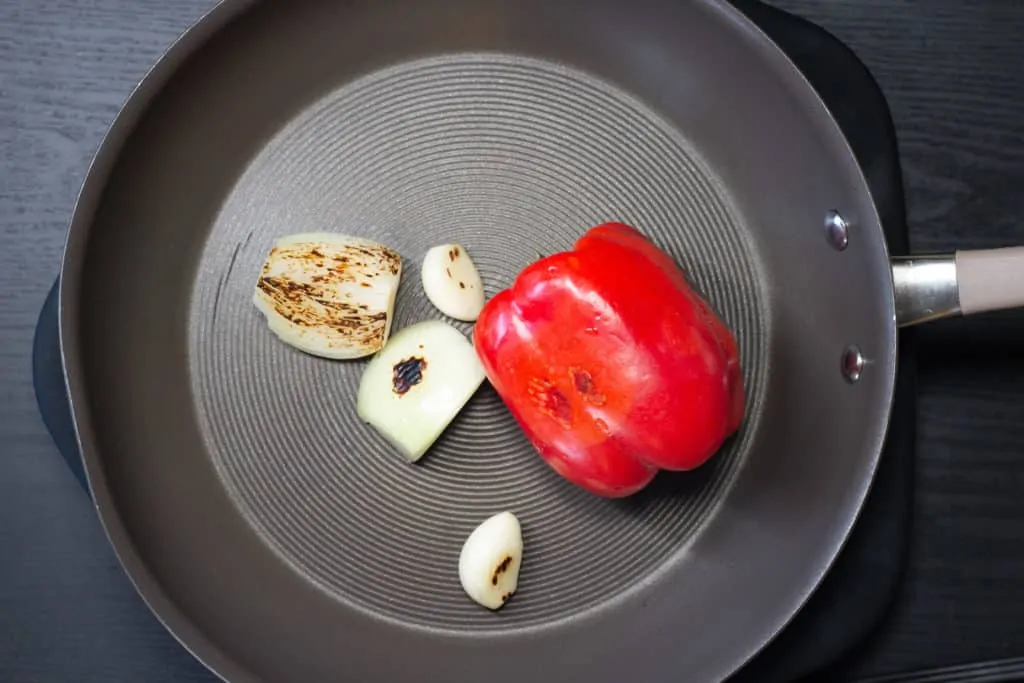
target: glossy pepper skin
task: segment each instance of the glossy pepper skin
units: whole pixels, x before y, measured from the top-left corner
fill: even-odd
[[[629,225],[610,223],[592,228],[579,239],[572,250],[543,258],[522,271],[511,287],[487,302],[473,330],[475,346],[488,378],[542,458],[563,477],[602,497],[623,497],[639,491],[653,479],[658,470],[690,470],[706,462],[741,424],[745,408],[737,345],[732,333],[691,286],[673,259]]]

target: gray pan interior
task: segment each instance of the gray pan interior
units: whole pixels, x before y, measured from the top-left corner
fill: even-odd
[[[242,2],[229,0],[183,37],[133,95],[97,156],[69,233],[61,290],[62,340],[74,412],[96,505],[120,558],[145,599],[179,639],[220,675],[234,681],[714,681],[734,671],[783,627],[813,589],[841,546],[870,484],[887,421],[894,366],[895,325],[888,256],[865,183],[837,127],[806,83],[769,40],[722,2],[681,0],[431,0]],[[275,339],[249,302],[259,267],[276,235],[321,229],[366,235],[396,247],[406,262],[395,328],[437,316],[420,291],[418,265],[426,247],[460,241],[477,260],[490,295],[539,254],[564,249],[588,226],[611,219],[633,223],[674,255],[737,333],[750,399],[744,428],[710,464],[695,473],[660,476],[649,490],[621,502],[599,499],[562,481],[537,458],[487,385],[423,461],[409,466],[355,416],[355,391],[364,362],[331,362],[303,355]],[[497,614],[466,599],[456,576],[460,544],[477,523],[503,508],[515,511],[523,522],[526,552],[519,593]],[[835,208],[853,223],[849,248],[839,253],[825,239],[823,220]],[[848,384],[839,371],[842,351],[855,342],[869,361],[860,383]]]

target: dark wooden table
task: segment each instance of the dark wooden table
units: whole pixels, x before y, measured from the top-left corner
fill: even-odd
[[[143,608],[118,569],[86,497],[63,464],[37,415],[30,375],[30,347],[36,315],[57,272],[66,223],[90,157],[118,107],[147,68],[180,31],[215,3],[211,0],[0,0],[0,325],[0,681],[159,681],[208,680],[199,669],[166,668],[176,646]],[[1024,315],[1017,313],[938,324],[921,334],[916,515],[908,579],[890,619],[849,666],[853,677],[1024,655]],[[918,252],[1024,243],[1024,2],[1020,0],[778,0],[775,4],[819,22],[853,47],[881,83],[893,110],[903,162],[912,244]]]

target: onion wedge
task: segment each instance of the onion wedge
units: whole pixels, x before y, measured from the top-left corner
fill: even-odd
[[[357,414],[397,448],[408,461],[414,462],[421,458],[447,427],[483,382],[485,375],[474,348],[465,336],[449,324],[439,321],[424,321],[403,329],[395,334],[380,353],[370,361],[360,381],[357,402]]]
[[[308,233],[282,237],[275,244],[264,263],[254,292],[253,303],[264,316],[269,327],[282,341],[306,353],[330,359],[351,359],[371,355],[384,347],[389,336],[402,265],[398,253],[385,246],[363,238],[331,233]]]

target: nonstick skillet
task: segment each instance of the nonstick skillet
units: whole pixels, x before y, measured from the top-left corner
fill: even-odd
[[[121,562],[147,603],[188,649],[229,681],[718,681],[740,667],[783,627],[817,585],[846,538],[870,484],[887,427],[899,324],[1024,304],[1024,254],[1013,249],[891,262],[865,182],[838,127],[808,84],[770,40],[726,3],[717,1],[359,0],[344,2],[226,0],[180,39],[137,89],[112,127],[85,182],[68,237],[60,290],[62,348],[78,437],[97,509]],[[484,387],[423,461],[409,466],[355,416],[355,392],[363,365],[312,358],[283,345],[269,333],[249,301],[259,267],[275,237],[294,232],[332,231],[358,234],[393,246],[406,261],[395,328],[438,316],[419,289],[418,262],[432,245],[460,241],[472,254],[492,295],[539,255],[565,249],[589,226],[608,220],[630,222],[673,255],[737,334],[748,395],[748,417],[738,435],[708,465],[688,474],[663,475],[637,496],[615,501],[598,498],[561,480],[535,455],[493,391]],[[519,592],[499,613],[482,610],[462,594],[456,573],[460,544],[479,521],[504,508],[520,515],[527,544]]]

